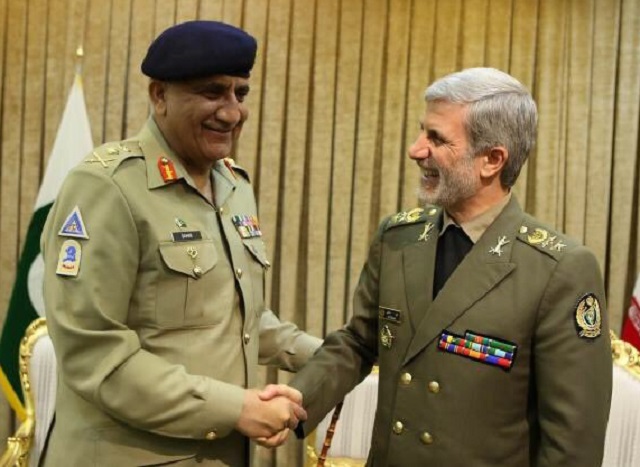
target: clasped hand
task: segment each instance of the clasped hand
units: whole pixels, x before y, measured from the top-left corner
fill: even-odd
[[[295,429],[300,421],[306,420],[307,416],[306,412],[302,407],[302,394],[295,389],[283,384],[277,385],[267,385],[263,390],[251,389],[246,390],[241,414],[237,424],[237,429],[246,436],[252,438],[259,444],[266,447],[277,447],[284,443],[288,437],[289,431]]]

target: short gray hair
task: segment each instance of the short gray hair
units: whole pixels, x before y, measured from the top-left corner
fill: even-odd
[[[491,68],[470,68],[446,76],[436,81],[427,88],[424,99],[428,102],[440,100],[460,104],[469,104],[466,126],[471,151],[474,155],[497,146],[504,146],[508,151],[509,157],[501,175],[501,184],[506,187],[513,186],[536,140],[537,112],[536,105],[530,93],[518,80],[499,70]]]

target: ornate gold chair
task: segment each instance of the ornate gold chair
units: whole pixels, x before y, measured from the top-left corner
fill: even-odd
[[[56,392],[56,364],[54,350],[48,334],[45,318],[40,318],[35,320],[29,325],[21,342],[19,354],[19,371],[25,406],[26,418],[19,427],[14,436],[8,438],[7,449],[0,459],[0,467],[25,467],[37,466],[53,418]]]
[[[629,467],[640,466],[640,352],[631,345],[617,338],[615,334],[611,332],[613,367],[613,388],[611,408],[605,443],[605,450],[603,462],[603,467]]]
[[[329,413],[325,418],[309,436],[306,441],[306,452],[305,467],[316,467],[324,445],[329,440],[331,445],[324,463],[324,467],[364,467],[368,455],[378,396],[378,368],[374,367],[373,371],[350,393],[345,397],[335,429],[333,433],[329,433],[333,412]]]

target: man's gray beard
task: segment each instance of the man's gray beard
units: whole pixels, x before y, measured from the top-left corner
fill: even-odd
[[[422,207],[429,205],[436,205],[447,209],[463,201],[472,197],[476,194],[478,187],[478,182],[469,175],[472,170],[473,159],[472,158],[464,162],[465,166],[461,167],[465,169],[463,176],[457,175],[453,177],[448,177],[445,183],[443,183],[443,171],[438,168],[441,178],[438,184],[438,189],[432,194],[428,194],[421,182],[417,192],[418,201]]]

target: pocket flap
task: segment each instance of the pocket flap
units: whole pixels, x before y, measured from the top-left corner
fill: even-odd
[[[159,246],[159,251],[166,266],[172,270],[192,277],[197,279],[212,269],[218,261],[218,257],[217,252],[212,240],[205,240],[201,241],[185,242],[176,243],[172,242],[162,243]]]
[[[243,244],[254,258],[265,268],[269,268],[271,265],[267,258],[266,253],[266,248],[264,242],[259,238],[249,239],[243,240]]]

